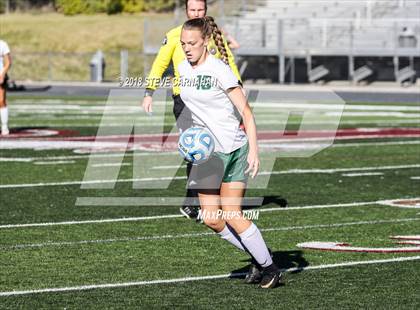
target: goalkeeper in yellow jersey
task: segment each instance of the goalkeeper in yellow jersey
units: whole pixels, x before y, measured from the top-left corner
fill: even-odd
[[[153,93],[158,86],[158,82],[172,61],[176,81],[179,79],[178,65],[185,60],[185,54],[180,43],[180,39],[182,28],[182,24],[167,33],[162,43],[162,45],[155,59],[150,73],[148,77],[149,84],[147,86],[142,105],[147,114],[152,112]],[[180,90],[178,86],[174,85],[173,90],[173,100],[174,102],[173,111],[178,128],[181,132],[192,126],[192,120],[191,113],[185,105],[180,96]],[[199,210],[198,203],[198,193],[194,190],[188,189],[187,194],[187,198],[180,210],[183,215],[189,218],[197,219]],[[207,0],[186,0],[186,13],[189,20],[197,18],[201,18],[205,16],[207,12]],[[229,65],[233,73],[238,80],[238,84],[242,86],[241,78],[228,43],[224,37],[224,44],[227,52]],[[208,45],[208,52],[218,58],[222,57],[214,41]],[[187,165],[187,172],[188,177],[191,170],[191,164]],[[236,45],[236,41],[232,40]]]

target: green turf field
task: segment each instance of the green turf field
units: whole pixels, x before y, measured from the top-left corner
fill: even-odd
[[[399,207],[387,205],[384,200],[420,198],[420,137],[378,137],[371,139],[337,139],[332,146],[308,158],[277,158],[271,178],[263,166],[261,178],[269,178],[268,188],[248,190],[248,197],[265,197],[256,223],[274,254],[275,263],[286,270],[286,284],[270,291],[261,290],[256,286],[243,284],[241,278],[249,265],[248,257],[219,238],[203,225],[180,217],[177,205],[157,204],[144,205],[142,198],[184,197],[185,169],[176,167],[160,169],[164,159],[179,155],[142,152],[139,156],[152,166],[146,172],[154,177],[177,176],[165,189],[133,189],[133,158],[139,152],[126,152],[119,171],[118,181],[113,189],[81,189],[90,154],[75,152],[73,147],[52,149],[50,144],[29,148],[20,147],[29,140],[50,141],[55,137],[0,139],[0,194],[1,206],[0,229],[0,309],[15,309],[164,308],[307,309],[418,309],[420,305],[420,253],[399,253],[337,252],[303,249],[297,244],[312,241],[349,243],[355,247],[381,248],[416,247],[412,245],[398,245],[389,236],[403,235],[420,236],[420,209]],[[102,119],[106,99],[56,99],[10,97],[10,126],[13,132],[23,132],[25,128],[71,130],[70,136],[94,136]],[[371,106],[375,104],[361,102],[348,104],[341,119],[340,129],[361,128],[372,130],[380,128],[420,128],[418,103],[378,104],[376,111],[359,111],[356,106]],[[111,127],[117,128],[135,118],[141,125],[151,121],[134,109],[110,115]],[[269,108],[258,110],[257,121],[260,131],[276,129],[276,113]],[[125,203],[90,205],[79,202],[83,198],[130,198],[134,203]],[[261,148],[261,162],[269,162],[279,156],[277,149]],[[173,122],[169,108],[162,103],[155,106],[155,114],[166,112],[165,125],[170,126]],[[294,130],[300,128],[300,116],[290,116],[287,129]],[[95,155],[97,159],[118,156],[120,152]],[[285,198],[290,204],[284,209],[280,202]]]

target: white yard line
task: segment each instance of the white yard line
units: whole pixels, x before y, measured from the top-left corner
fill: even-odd
[[[115,153],[116,152],[110,153],[95,153],[83,155],[56,156],[34,157],[0,157],[0,162],[4,161],[7,162],[13,161],[20,162],[20,161],[24,162],[28,162],[40,160],[46,160],[44,161],[50,160],[52,161],[57,160],[61,160],[84,159],[106,158],[117,157],[123,157],[125,156],[130,157],[137,156],[141,157],[148,156],[179,155],[179,152],[157,153],[159,152],[135,152],[129,151],[125,153],[119,153],[121,152]],[[417,143],[420,144],[420,139]]]
[[[347,177],[351,177],[368,176],[381,176],[384,174],[380,172],[367,172],[365,173],[345,173],[341,175]]]
[[[342,112],[344,113],[338,112],[326,112],[325,115],[330,116],[355,117],[387,117],[408,118],[419,118],[420,114],[418,113],[395,112],[376,112],[370,111],[368,112]]]
[[[362,105],[339,103],[320,103],[310,102],[304,103],[302,99],[301,102],[254,102],[250,104],[255,108],[271,108],[275,111],[284,110],[296,110],[300,109],[309,110],[342,110],[343,108],[347,111],[409,111],[420,112],[420,107],[413,105]],[[120,113],[127,113],[127,111],[134,111],[141,115],[144,113],[140,106],[133,103],[124,105],[120,104],[88,105],[83,105],[69,104],[63,102],[63,104],[50,104],[47,106],[43,104],[15,104],[11,107],[13,112],[20,112],[37,111],[37,113],[43,112],[53,114],[59,112],[59,113],[70,112],[70,113],[79,112],[85,114],[92,112],[101,112],[105,110],[109,113],[111,112]],[[154,106],[161,107],[172,104],[164,101],[154,101]]]
[[[385,146],[406,145],[418,145],[420,144],[420,140],[409,140],[407,141],[398,141],[378,142],[368,142],[362,143],[364,142],[358,143],[344,143],[334,144],[330,147],[336,148],[349,147],[356,147],[377,146]]]
[[[170,169],[181,168],[185,168],[188,166],[186,165],[180,165],[182,166],[176,165],[178,166],[173,165],[170,165],[166,166],[154,166],[149,169],[156,170],[163,170]]]
[[[245,275],[245,273],[232,273],[228,274],[224,274],[205,276],[186,277],[182,278],[164,279],[145,281],[99,284],[74,286],[72,287],[65,287],[49,288],[29,290],[19,290],[0,292],[0,297],[48,293],[52,293],[76,291],[83,291],[96,289],[117,288],[139,286],[165,284],[211,280],[232,278],[235,277],[241,277]],[[318,270],[334,268],[346,267],[364,265],[379,264],[414,261],[420,260],[420,256],[409,256],[407,257],[402,257],[376,260],[354,261],[332,264],[324,264],[315,266],[299,267],[295,267],[282,270],[288,272],[308,270]]]
[[[61,186],[79,185],[96,184],[103,184],[116,183],[139,182],[151,182],[162,181],[183,180],[187,177],[179,177],[175,176],[173,177],[147,178],[122,179],[114,180],[103,180],[81,181],[77,181],[55,182],[40,183],[22,184],[14,184],[0,185],[0,189],[5,188],[19,188],[38,187]]]
[[[136,221],[151,220],[167,218],[179,218],[184,216],[178,214],[168,215],[153,216],[139,217],[121,218],[109,219],[95,220],[73,221],[54,222],[38,223],[16,224],[12,224],[0,225],[0,229],[20,228],[33,227],[57,226],[68,225],[92,224],[112,223],[121,222],[129,222]]]
[[[94,113],[82,113],[72,117],[68,116],[64,111],[54,111],[57,113],[51,114],[46,114],[48,110],[36,112],[40,113],[44,112],[44,114],[35,114],[31,116],[21,116],[21,113],[13,113],[12,116],[20,122],[29,121],[75,121],[75,117],[78,120],[90,120],[99,121],[103,120],[110,121],[118,121],[125,120],[130,121],[135,120],[139,121],[146,120],[150,120],[149,116],[138,113],[135,114],[127,112],[116,111],[113,113],[106,112],[106,115],[100,112]],[[324,111],[324,115],[328,116],[357,117],[366,117],[370,118],[375,117],[410,118],[420,118],[420,113],[406,112],[380,112],[376,111],[362,112],[358,112]],[[254,111],[257,123],[272,119],[279,121],[275,114],[281,113],[286,114],[288,110],[274,110],[272,111]],[[56,115],[60,113],[60,117]],[[163,117],[163,110],[162,112],[161,111]]]
[[[128,222],[150,220],[173,218],[180,218],[184,216],[177,214],[170,214],[168,215],[163,215],[140,217],[120,218],[95,220],[73,221],[56,222],[34,223],[16,224],[12,224],[0,225],[0,229],[22,228],[31,227],[59,226],[66,225],[94,224],[110,223],[121,222]],[[333,208],[337,208],[354,207],[378,204],[383,204],[389,201],[398,201],[410,199],[414,198],[403,198],[405,199],[381,200],[365,202],[358,202],[337,204],[317,205],[301,206],[282,208],[283,207],[265,208],[257,210],[263,212],[269,212],[297,210],[320,209]]]
[[[416,168],[420,168],[420,164],[415,164],[411,165],[388,166],[376,167],[371,167],[349,168],[323,169],[293,169],[281,171],[275,171],[269,172],[265,171],[259,172],[259,175],[267,175],[274,174],[272,175],[285,174],[299,174],[322,173],[329,174],[333,173],[349,171],[360,171],[383,170],[403,169]],[[357,173],[353,176],[364,175],[379,175],[383,173],[363,173],[357,174]],[[174,165],[168,165],[163,169],[174,169],[180,166]],[[160,169],[157,165],[156,167],[152,167],[152,169]],[[345,176],[351,176],[349,174]]]
[[[160,177],[138,178],[128,179],[106,180],[77,181],[52,182],[40,183],[14,184],[6,184],[0,185],[0,188],[19,188],[38,187],[61,186],[77,185],[96,184],[120,183],[135,182],[152,182],[174,180],[184,180],[188,178],[185,176],[170,176],[166,177]],[[339,172],[362,171],[391,170],[405,169],[420,168],[420,164],[415,164],[411,165],[405,165],[385,166],[369,167],[347,168],[325,169],[293,169],[281,171],[263,171],[258,174],[261,176],[295,174],[317,174],[321,173],[326,174],[331,174]]]
[[[130,166],[133,164],[131,163],[105,163],[101,164],[92,164],[91,167],[113,167],[126,166]]]
[[[388,126],[404,124],[419,124],[419,119],[413,119],[410,118],[406,119],[399,119],[373,120],[341,120],[340,123],[342,125],[353,125],[355,126],[361,124],[374,124],[380,126]],[[47,122],[43,122],[37,123],[32,121],[22,122],[16,120],[14,122],[15,126],[24,127],[43,127],[45,126],[63,128],[70,128],[79,127],[98,128],[100,124],[99,120],[95,125],[89,122],[83,123],[76,123],[68,124]],[[331,121],[327,120],[321,121],[311,121],[305,121],[305,124],[311,124],[315,125],[326,124],[335,124],[338,122],[335,120]],[[144,127],[148,127],[162,125],[174,125],[174,122],[147,122],[149,123],[141,125]],[[279,125],[279,121],[265,120],[258,120],[257,123],[259,125]],[[108,123],[107,121],[106,126],[109,127],[117,127],[126,126],[128,123]],[[301,121],[288,121],[288,124],[301,124]]]
[[[72,164],[77,163],[73,160],[68,160],[64,161],[65,160],[61,161],[37,161],[33,163],[36,165],[51,165]]]
[[[96,157],[99,158],[108,157],[133,156],[135,154],[133,152],[129,152],[125,153],[117,153],[95,154],[60,156],[34,157],[0,157],[0,162],[29,162],[37,160],[57,160],[80,159],[87,159]],[[408,141],[404,141],[372,142],[350,143],[344,143],[334,144],[330,147],[334,148],[357,147],[380,146],[408,145],[420,145],[420,140],[410,140]],[[136,152],[135,156],[147,156],[154,155],[152,156],[167,155],[169,154],[177,156],[178,152],[165,153],[165,154],[153,152],[153,153]]]
[[[50,242],[30,244],[22,244],[7,246],[0,246],[0,249],[8,250],[31,248],[41,248],[51,246],[67,246],[89,244],[100,244],[118,242],[145,241],[143,240],[156,240],[188,238],[211,236],[215,236],[215,234],[211,232],[206,232],[202,233],[177,234],[169,235],[163,235],[147,236],[127,238],[102,239],[96,240],[66,241],[68,242]],[[311,225],[295,226],[283,227],[263,228],[259,229],[263,232],[288,231],[312,229],[322,229],[344,227],[359,225],[375,225],[380,224],[403,223],[415,221],[420,221],[420,218],[403,218],[405,219],[384,220],[351,222],[343,223],[325,224]]]
[[[318,173],[323,173],[330,174],[339,172],[360,171],[365,171],[388,170],[409,169],[416,168],[420,168],[420,164],[415,164],[411,165],[404,165],[386,166],[370,167],[348,168],[323,169],[294,169],[283,171],[276,171],[270,172],[274,175],[283,174],[295,174]],[[262,172],[261,175],[266,175],[271,173],[269,172]]]
[[[30,162],[31,162],[35,159],[29,158],[16,158],[0,157],[0,162],[27,162],[25,163]]]

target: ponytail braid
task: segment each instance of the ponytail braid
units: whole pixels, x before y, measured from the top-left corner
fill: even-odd
[[[221,31],[218,27],[213,18],[214,17],[206,16],[207,17],[193,19],[186,21],[183,26],[183,29],[200,29],[203,38],[208,38],[212,37],[216,45],[217,49],[221,55],[221,60],[227,65],[229,65],[228,54],[224,42]]]
[[[221,55],[221,59],[225,64],[229,65],[228,56],[228,55],[223,39],[221,31],[218,27],[213,18],[209,16],[204,17],[204,18],[207,24],[210,26],[211,30],[211,34],[216,44],[216,46]]]

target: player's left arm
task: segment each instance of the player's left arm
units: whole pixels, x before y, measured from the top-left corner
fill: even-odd
[[[233,104],[237,109],[241,115],[243,122],[248,138],[249,145],[248,162],[249,165],[246,173],[252,171],[251,177],[253,178],[257,175],[260,164],[258,154],[257,131],[256,127],[255,118],[246,98],[243,93],[241,87],[235,87],[227,90],[228,95],[230,99]]]

